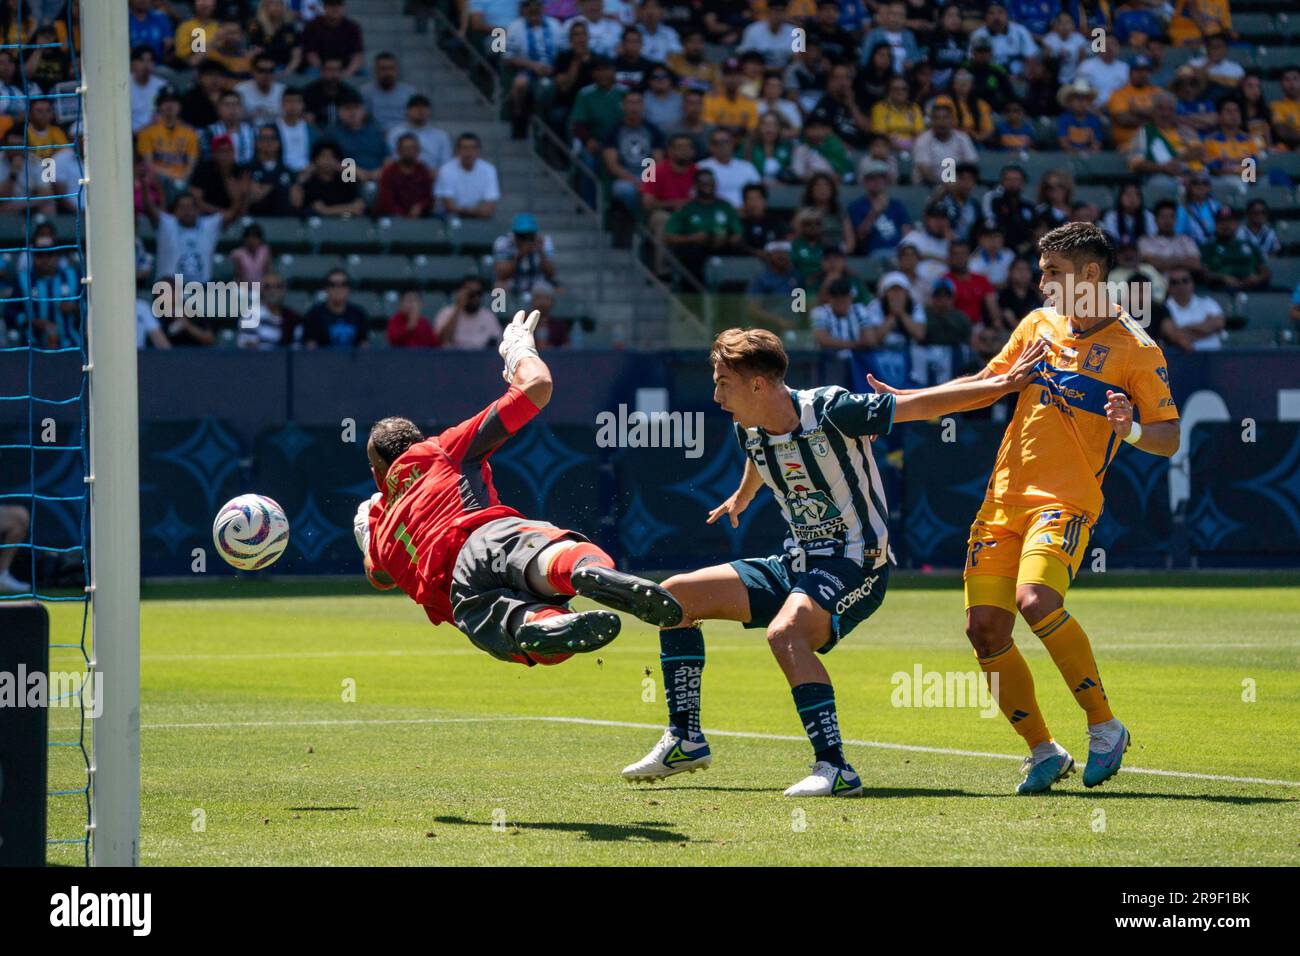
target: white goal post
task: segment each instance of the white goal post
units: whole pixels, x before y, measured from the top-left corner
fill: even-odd
[[[81,4],[82,61],[86,238],[88,387],[90,391],[89,478],[91,526],[90,566],[92,630],[90,669],[103,711],[92,722],[90,838],[93,866],[133,866],[139,863],[140,791],[139,521],[137,365],[134,293],[135,263],[129,77],[128,4],[98,0]]]

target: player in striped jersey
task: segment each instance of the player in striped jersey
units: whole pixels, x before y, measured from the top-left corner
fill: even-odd
[[[955,383],[996,376],[1019,361],[1025,350],[1047,342],[1039,379],[1021,394],[996,459],[983,504],[971,528],[964,578],[967,636],[986,675],[998,674],[997,692],[1000,708],[1031,750],[1017,794],[1042,793],[1074,770],[1073,757],[1051,737],[1035,696],[1032,676],[1011,635],[1017,610],[1040,639],[1087,717],[1090,750],[1083,776],[1084,786],[1093,787],[1117,774],[1130,740],[1129,730],[1114,717],[1086,633],[1062,604],[1082,560],[1090,532],[1101,513],[1103,476],[1125,442],[1153,455],[1170,456],[1179,449],[1180,427],[1162,351],[1130,313],[1111,303],[1105,280],[1116,259],[1111,241],[1097,225],[1076,221],[1053,229],[1040,240],[1041,288],[1050,306],[1032,311],[1018,325],[1004,349],[982,371]],[[909,393],[872,383],[900,401]]]
[[[795,706],[814,750],[813,773],[787,789],[787,796],[850,796],[861,792],[861,780],[843,755],[831,680],[819,658],[882,604],[891,565],[884,491],[870,448],[871,438],[888,432],[895,421],[927,419],[1025,387],[1033,376],[1044,346],[1032,345],[1000,375],[904,395],[853,394],[838,386],[797,390],[784,384],[788,360],[779,338],[767,331],[732,329],[717,336],[711,354],[716,402],[734,418],[737,440],[747,459],[739,490],[707,516],[709,524],[727,516],[734,527],[763,484],[771,490],[789,528],[782,555],[736,561],[673,577],[663,584],[684,609],[681,624],[661,629],[661,659],[669,711],[669,727],[647,756],[623,770],[625,780],[652,780],[707,767],[713,758],[699,724],[700,678],[705,659],[701,620],[730,620],[766,630],[769,646],[790,684]]]

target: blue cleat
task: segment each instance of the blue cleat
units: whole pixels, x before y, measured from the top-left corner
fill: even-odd
[[[1126,727],[1121,726],[1122,733],[1118,742],[1114,747],[1104,751],[1090,749],[1087,762],[1083,774],[1083,784],[1089,788],[1098,786],[1117,774],[1120,770],[1124,754],[1131,744],[1131,737]]]
[[[1023,769],[1026,777],[1016,788],[1017,795],[1033,795],[1047,792],[1057,782],[1066,778],[1074,771],[1075,765],[1073,758],[1062,749],[1059,754],[1034,763],[1032,757],[1026,757]]]

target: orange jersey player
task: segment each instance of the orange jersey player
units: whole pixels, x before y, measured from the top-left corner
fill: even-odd
[[[432,623],[453,622],[479,648],[501,660],[526,664],[553,664],[606,645],[619,634],[620,618],[608,611],[569,612],[568,602],[576,592],[658,626],[672,626],[681,619],[681,607],[671,595],[654,583],[615,570],[610,556],[578,533],[527,518],[498,498],[488,459],[507,439],[526,425],[548,402],[553,388],[549,370],[537,354],[533,336],[540,314],[519,312],[505,331],[500,349],[505,362],[506,393],[471,418],[428,438],[407,418],[384,418],[373,427],[366,448],[378,492],[358,507],[354,529],[369,581],[380,589],[399,587],[423,608]]]
[[[1044,645],[1087,717],[1090,750],[1083,776],[1085,786],[1097,786],[1117,773],[1130,740],[1129,730],[1114,717],[1086,633],[1064,607],[1066,593],[1080,565],[1103,504],[1102,484],[1107,470],[1126,443],[1152,455],[1171,456],[1179,446],[1180,428],[1162,351],[1132,314],[1109,304],[1105,280],[1114,260],[1113,245],[1097,225],[1075,221],[1052,230],[1040,240],[1041,287],[1050,304],[1025,316],[1002,351],[973,380],[1004,373],[1031,343],[1046,342],[1050,353],[1039,362],[1040,378],[1021,393],[997,456],[983,503],[971,528],[965,567],[966,631],[1003,712],[1031,750],[1017,794],[1041,793],[1074,770],[1073,757],[1051,737],[1035,696],[1032,676],[1011,635],[1017,611]],[[899,391],[873,382],[880,390]]]

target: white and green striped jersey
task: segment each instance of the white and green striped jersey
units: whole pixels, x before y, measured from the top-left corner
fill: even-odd
[[[888,542],[888,513],[881,479],[870,448],[870,436],[888,433],[893,423],[894,399],[892,395],[856,394],[838,386],[801,390],[788,389],[801,425],[789,434],[773,435],[760,428],[736,426],[737,439],[775,498],[791,531],[784,544],[787,551],[797,547],[809,556],[844,557],[874,569],[893,561]]]

